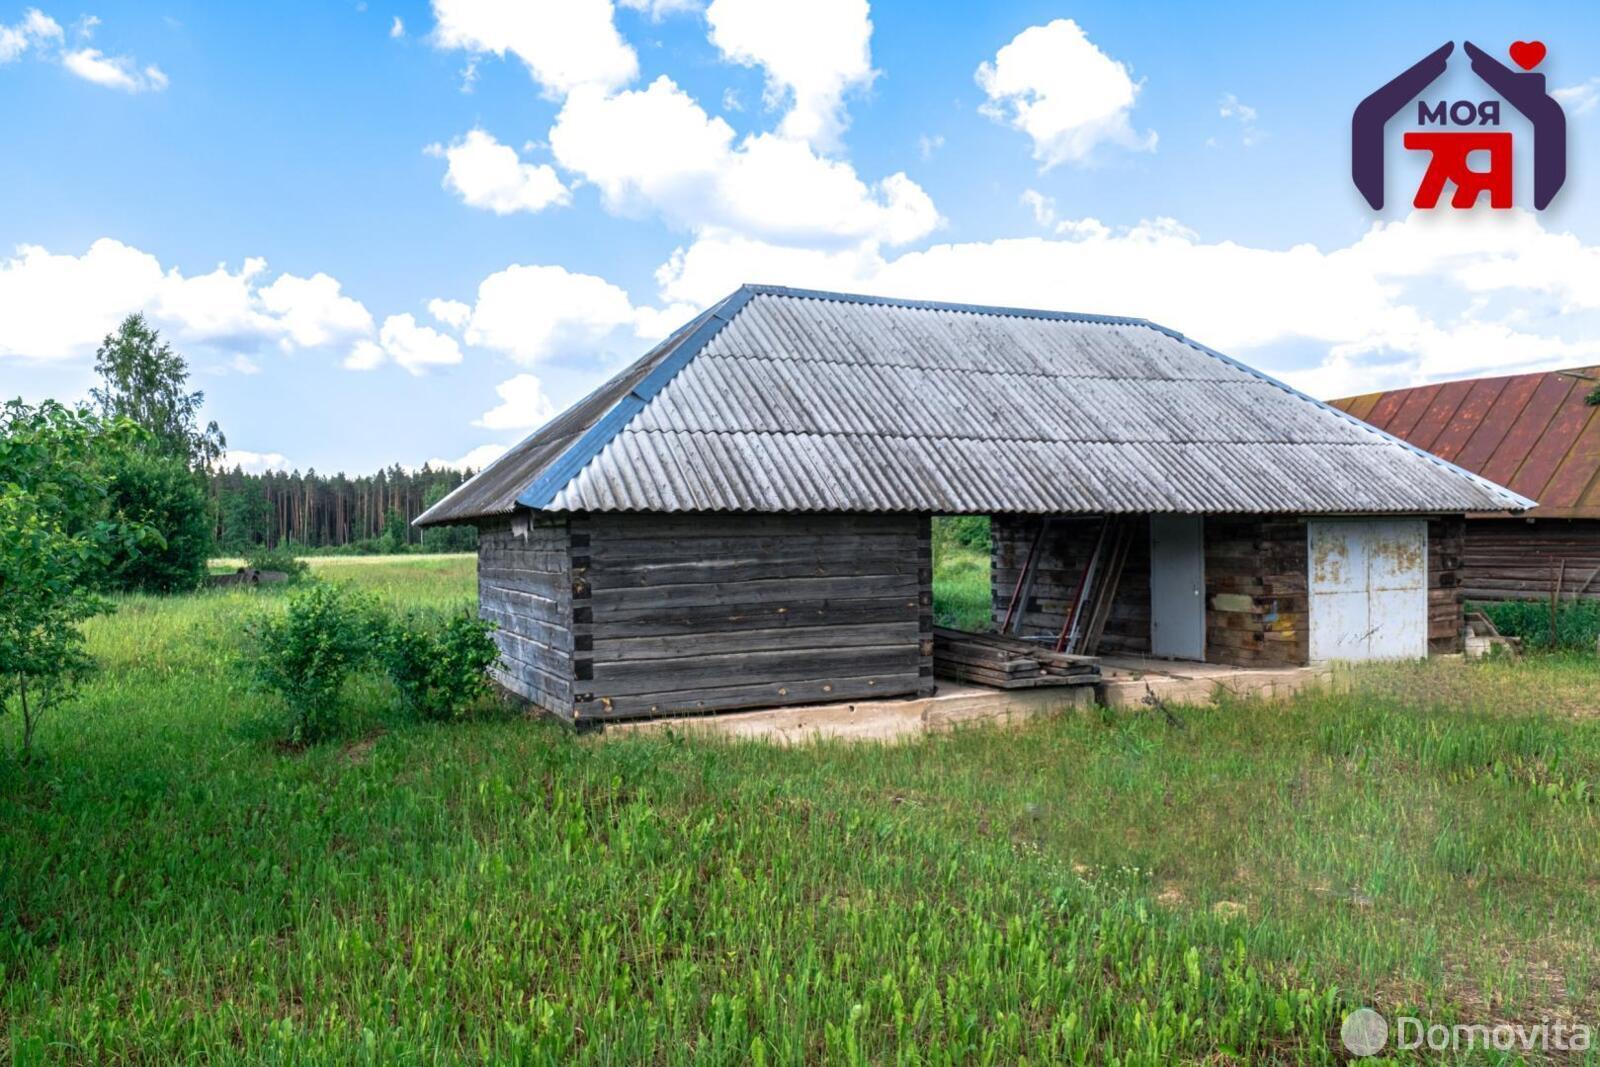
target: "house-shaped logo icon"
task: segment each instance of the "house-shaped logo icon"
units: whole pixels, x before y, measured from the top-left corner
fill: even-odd
[[[1385,133],[1387,122],[1416,100],[1418,128],[1404,133],[1403,146],[1432,155],[1413,202],[1416,208],[1435,208],[1447,182],[1455,187],[1450,206],[1460,209],[1472,208],[1486,192],[1492,209],[1512,208],[1513,134],[1501,128],[1501,100],[1525,117],[1533,128],[1534,176],[1533,207],[1545,210],[1562,186],[1566,176],[1566,119],[1559,103],[1547,92],[1545,75],[1533,71],[1546,57],[1543,43],[1518,41],[1510,47],[1510,57],[1523,70],[1512,70],[1469,41],[1463,44],[1474,74],[1501,99],[1478,102],[1466,100],[1428,102],[1417,98],[1445,72],[1455,44],[1449,41],[1364,99],[1356,109],[1352,120],[1352,178],[1371,208],[1380,211],[1384,207]],[[1475,153],[1487,155],[1488,169],[1479,171],[1470,165]]]

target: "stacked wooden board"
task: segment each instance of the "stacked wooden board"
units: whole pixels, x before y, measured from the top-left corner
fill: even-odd
[[[1047,686],[1092,685],[1101,679],[1096,658],[1054,652],[1048,646],[991,633],[980,633],[935,627],[933,633],[933,665],[935,677],[1005,689]]]

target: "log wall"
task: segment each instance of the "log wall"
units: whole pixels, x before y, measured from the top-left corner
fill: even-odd
[[[1475,519],[1466,520],[1461,585],[1465,598],[1472,600],[1546,600],[1559,579],[1562,598],[1600,598],[1600,520],[1572,519]]]
[[[1244,666],[1281,667],[1303,665],[1309,661],[1309,611],[1307,533],[1305,522],[1297,517],[1207,516],[1204,521],[1206,604],[1206,661]]]
[[[572,715],[572,584],[568,523],[565,516],[518,516],[479,525],[478,572],[480,615],[498,626],[494,638],[502,657],[491,673],[499,684],[521,697],[567,718]]]
[[[1021,626],[1016,632],[1025,636],[1058,636],[1078,590],[1078,581],[1097,541],[1103,520],[1098,518],[1061,517],[1052,521],[1049,535],[1042,543],[1030,595],[1021,606]],[[1100,647],[1101,653],[1148,654],[1150,647],[1149,539],[1147,525],[1142,523],[1132,543]],[[992,617],[996,629],[1001,625],[1042,519],[1037,516],[995,515],[991,522],[991,571]]]
[[[800,515],[728,515],[701,516],[594,514],[571,516],[574,718],[610,719],[929,693],[933,690],[930,526],[928,516]]]
[[[1462,579],[1464,562],[1464,542],[1467,523],[1461,516],[1431,519],[1428,524],[1429,618],[1428,646],[1430,655],[1459,653],[1464,650],[1463,626],[1464,622]]]

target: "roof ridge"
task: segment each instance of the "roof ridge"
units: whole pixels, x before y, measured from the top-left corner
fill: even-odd
[[[740,288],[759,295],[905,308],[913,310],[929,310],[1015,318],[1029,318],[1103,325],[1119,325],[1158,328],[1152,321],[1138,317],[1105,315],[1023,307],[923,300],[867,294],[752,283],[747,283]]]
[[[876,368],[924,370],[936,370],[942,372],[1017,376],[1021,377],[1036,376],[1038,372],[1012,369],[878,361],[868,363],[858,360],[832,359],[775,355],[752,352],[702,352],[706,359],[747,360],[778,363],[800,363],[831,366],[870,366]],[[1239,384],[1236,379],[1225,378],[1174,377],[1130,379],[1126,376],[1107,372],[1100,374],[1059,374],[1051,377],[1066,379],[1098,381],[1156,381],[1195,384],[1215,384],[1222,385]]]
[[[983,437],[950,433],[939,434],[852,430],[830,431],[770,429],[690,429],[624,426],[623,431],[640,434],[677,435],[697,435],[715,437],[754,435],[777,437],[860,438],[910,440],[941,440],[990,442],[1000,444],[1032,443],[1047,444],[1169,445],[1279,447],[1373,448],[1389,445],[1384,441],[1292,441],[1261,439],[1195,440],[1140,438],[1121,439],[1089,438],[1068,439],[1035,437]]]

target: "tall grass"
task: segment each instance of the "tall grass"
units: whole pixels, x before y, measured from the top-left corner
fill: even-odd
[[[937,625],[968,630],[987,629],[991,621],[990,560],[990,525],[987,516],[943,516],[932,519],[933,591],[934,614]]]
[[[1503,635],[1521,638],[1525,647],[1595,651],[1600,640],[1600,599],[1562,601],[1558,603],[1552,630],[1552,615],[1548,601],[1524,601],[1473,603],[1468,605],[1469,610],[1482,610]]]
[[[1181,728],[1150,713],[1074,714],[1017,730],[975,729],[891,747],[834,743],[788,748],[675,736],[585,737],[510,715],[446,727],[390,719],[376,693],[349,740],[288,754],[270,744],[273,709],[237,669],[239,623],[277,595],[230,591],[166,600],[131,598],[89,633],[104,670],[75,710],[46,722],[40,768],[0,764],[0,1057],[23,1062],[699,1062],[1008,1063],[1337,1062],[1341,1012],[1362,1003],[1442,1021],[1596,1019],[1600,780],[1599,673],[1591,656],[1409,665],[1358,673],[1352,691],[1314,693],[1286,706],[1243,703],[1183,711]],[[406,603],[446,605],[471,597],[471,557],[320,565]]]

